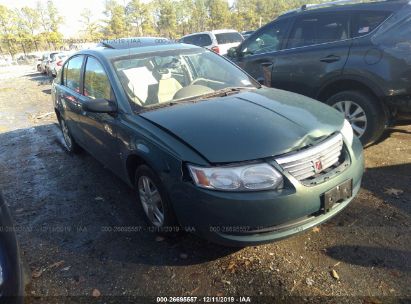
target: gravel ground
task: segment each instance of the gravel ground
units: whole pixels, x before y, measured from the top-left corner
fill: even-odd
[[[86,153],[74,156],[67,154],[62,147],[62,140],[53,111],[49,79],[37,73],[30,67],[13,67],[0,72],[0,187],[15,219],[18,238],[30,281],[26,286],[27,303],[101,302],[156,302],[156,296],[196,296],[205,303],[203,296],[233,296],[238,303],[240,296],[250,296],[252,303],[283,301],[291,303],[305,302],[392,303],[411,301],[411,125],[406,124],[388,129],[380,143],[366,149],[366,170],[361,191],[350,206],[326,224],[289,239],[266,245],[240,249],[226,248],[206,242],[189,233],[163,238],[149,232],[110,232],[110,227],[144,227],[143,216],[135,204],[133,191]]]

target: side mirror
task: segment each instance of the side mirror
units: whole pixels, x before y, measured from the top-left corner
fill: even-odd
[[[114,102],[104,99],[94,99],[84,102],[82,106],[84,111],[99,113],[113,113],[117,111],[117,107]]]
[[[227,57],[234,59],[238,57],[237,51],[237,47],[233,47],[229,49],[228,49],[227,53]]]

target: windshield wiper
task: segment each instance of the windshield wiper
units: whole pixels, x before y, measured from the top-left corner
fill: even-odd
[[[238,93],[245,90],[249,90],[258,89],[258,87],[229,87],[225,88],[208,93],[183,98],[172,101],[177,104],[189,101],[192,102],[196,102],[196,101],[214,97],[219,96],[228,96],[232,94]]]
[[[229,95],[238,93],[245,90],[251,90],[258,89],[258,87],[253,87],[247,86],[249,87],[227,87],[213,92],[195,96],[174,100],[164,103],[154,104],[148,107],[142,107],[142,109],[138,112],[140,113],[148,111],[151,111],[160,108],[172,106],[179,104],[181,104],[190,101],[188,102],[193,102],[219,96],[229,96]]]
[[[249,90],[258,89],[255,87],[227,87],[216,91],[195,97],[195,99],[204,99],[219,96],[227,96],[238,93],[242,91]]]
[[[225,88],[218,90],[212,93],[217,94],[224,94],[229,95],[230,93],[234,93],[246,90],[255,89],[257,89],[254,87],[229,87]]]

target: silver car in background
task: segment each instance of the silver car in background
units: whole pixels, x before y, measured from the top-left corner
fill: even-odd
[[[56,77],[57,74],[61,69],[64,63],[69,57],[72,53],[73,52],[62,52],[53,56],[53,59],[49,62],[47,70],[47,73],[49,76]]]
[[[38,67],[38,71],[41,73],[46,74],[48,73],[48,68],[50,61],[52,61],[55,55],[59,53],[57,52],[48,52],[50,53],[45,53],[42,55],[42,59]]]

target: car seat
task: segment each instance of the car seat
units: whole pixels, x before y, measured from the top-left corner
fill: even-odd
[[[160,76],[160,77],[158,85],[158,92],[157,94],[159,103],[166,102],[172,100],[176,92],[180,90],[182,86],[176,79],[172,77],[171,73],[168,69],[164,69],[160,71],[159,70]]]

